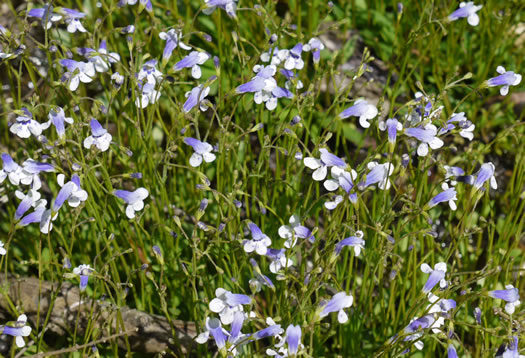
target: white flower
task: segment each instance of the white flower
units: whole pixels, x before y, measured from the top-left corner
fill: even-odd
[[[245,252],[250,253],[254,251],[260,255],[266,255],[268,248],[271,244],[271,239],[265,234],[264,234],[256,224],[250,222],[248,225],[251,232],[252,239],[244,241],[243,245]]]
[[[156,67],[158,62],[155,58],[146,62],[142,67],[137,76],[138,81],[155,84],[161,82],[163,75]]]
[[[511,71],[506,71],[503,66],[498,66],[496,71],[501,75],[489,79],[486,83],[489,87],[502,86],[500,89],[500,94],[503,96],[507,96],[510,86],[517,86],[521,82],[522,76]]]
[[[145,108],[150,104],[154,104],[160,98],[161,92],[156,90],[155,89],[155,84],[151,83],[147,83],[143,85],[139,85],[139,96],[137,96],[135,103],[138,108]]]
[[[53,228],[52,220],[53,221],[55,221],[58,216],[58,212],[53,213],[51,209],[48,209],[43,212],[40,223],[40,229],[41,233],[46,234],[48,234]]]
[[[163,53],[163,61],[167,61],[171,57],[172,53],[175,48],[179,47],[185,50],[191,50],[192,48],[181,41],[182,35],[181,30],[177,29],[171,29],[167,32],[160,32],[159,35],[160,39],[165,40],[166,44]]]
[[[54,171],[53,165],[46,163],[38,162],[32,159],[27,159],[22,165],[22,170],[21,174],[20,181],[23,185],[32,185],[32,189],[37,190],[41,189],[41,181],[39,177],[39,173],[43,171],[46,172],[50,172]]]
[[[1,240],[0,242],[0,255],[5,255],[7,252],[5,248],[4,249],[4,244]]]
[[[290,267],[293,265],[293,261],[287,258],[284,249],[267,249],[266,256],[270,258],[272,261],[269,266],[271,272],[276,274],[282,269]]]
[[[193,148],[194,152],[190,158],[189,162],[192,167],[199,167],[203,160],[208,163],[213,162],[216,158],[215,154],[211,153],[213,148],[210,144],[206,142],[202,142],[194,138],[190,137],[184,138],[184,143],[191,146]]]
[[[144,200],[150,195],[147,189],[141,187],[132,192],[124,190],[115,190],[114,195],[124,200],[127,205],[125,212],[126,212],[126,216],[130,219],[133,219],[135,216],[135,212],[142,210],[144,207]]]
[[[73,175],[71,181],[75,184],[71,193],[67,200],[69,206],[74,207],[74,208],[79,206],[81,202],[87,201],[88,194],[85,190],[81,189],[80,184],[80,179],[77,175]],[[58,184],[63,187],[65,183],[65,174],[58,174],[57,179]]]
[[[3,167],[0,171],[0,185],[7,177],[9,180],[13,185],[19,186],[21,179],[26,176],[22,173],[22,168],[13,160],[9,154],[3,153],[1,157],[3,161]]]
[[[69,89],[74,92],[78,87],[80,82],[87,83],[92,82],[95,75],[95,68],[93,62],[80,62],[69,59],[63,59],[59,61],[61,65],[67,68],[68,72],[66,73],[66,77],[69,82]]]
[[[359,121],[360,125],[364,128],[370,127],[368,120],[372,119],[376,117],[378,113],[377,107],[369,103],[365,99],[360,99],[355,101],[354,105],[346,109],[340,113],[339,118],[343,119],[347,118],[351,116],[359,117]]]
[[[191,53],[175,64],[174,68],[176,72],[185,68],[191,68],[192,76],[193,78],[198,79],[200,78],[202,74],[201,70],[200,65],[202,65],[211,57],[208,53],[199,51],[192,51]]]
[[[449,20],[452,21],[458,20],[459,18],[463,18],[467,17],[467,21],[469,25],[473,26],[477,26],[480,20],[478,15],[475,13],[482,8],[483,5],[476,6],[473,2],[460,2],[460,8],[456,10],[451,14],[448,17]]]
[[[120,55],[115,52],[107,52],[107,45],[106,41],[102,41],[96,55],[94,51],[88,51],[87,55],[88,61],[93,63],[96,71],[100,73],[107,72],[110,68],[110,64],[115,63],[120,61]]]
[[[295,215],[292,215],[289,220],[289,225],[283,225],[278,229],[278,233],[281,238],[286,239],[284,245],[286,248],[290,248],[294,247],[296,243],[298,238],[308,239],[312,243],[315,239],[310,230],[301,224],[299,216]]]
[[[430,292],[435,285],[439,282],[441,288],[443,289],[448,286],[445,276],[447,269],[446,262],[440,262],[435,264],[433,270],[428,264],[424,263],[420,267],[422,272],[430,275],[423,289],[424,293]]]
[[[74,33],[77,31],[82,32],[86,32],[88,31],[84,28],[79,19],[71,18],[73,19],[67,19],[65,20],[67,25],[67,31],[70,33]]]
[[[356,194],[351,192],[354,187],[354,183],[357,178],[357,172],[352,169],[350,171],[346,171],[334,165],[331,169],[331,175],[333,179],[326,180],[323,184],[326,190],[330,191],[334,191],[341,187],[348,195],[350,201],[355,204],[357,200]],[[328,206],[327,209],[332,210]],[[338,202],[334,204],[338,204]]]
[[[324,203],[325,208],[329,210],[334,210],[343,200],[343,196],[339,195],[336,195],[333,199],[333,201],[328,201]]]
[[[232,324],[234,317],[234,313],[238,311],[243,311],[243,305],[251,303],[250,297],[243,294],[234,294],[222,288],[217,288],[215,292],[216,298],[209,302],[209,307],[212,312],[218,313],[223,324]]]
[[[85,138],[83,144],[86,149],[90,149],[94,145],[101,151],[103,152],[109,149],[112,138],[111,134],[104,128],[100,124],[95,118],[90,121],[91,132],[92,130],[92,135]]]
[[[18,199],[23,201],[27,196],[31,196],[32,202],[31,206],[35,208],[39,206],[44,206],[44,208],[47,204],[47,200],[41,198],[41,194],[36,190],[33,188],[29,190],[27,194],[25,194],[21,191],[17,190],[15,191],[15,195]]]
[[[444,142],[437,136],[438,134],[437,127],[432,124],[428,123],[423,127],[411,128],[407,128],[404,133],[409,136],[417,139],[421,142],[417,148],[417,152],[418,156],[426,156],[429,151],[429,147],[433,149],[437,149],[443,146]]]
[[[374,161],[367,164],[367,166],[370,171],[367,175],[364,185],[365,188],[369,186],[377,183],[379,188],[382,190],[386,190],[390,188],[391,184],[389,178],[392,174],[394,170],[394,165],[388,162],[381,164]]]
[[[31,332],[31,327],[26,325],[27,321],[27,317],[24,313],[18,317],[17,321],[10,325],[5,325],[3,328],[2,333],[16,337],[15,340],[17,347],[21,348],[25,346],[25,342],[23,337],[29,336]]]
[[[342,324],[348,322],[348,317],[344,309],[352,306],[353,302],[353,295],[348,295],[343,291],[334,295],[331,300],[330,300],[323,305],[321,305],[322,310],[320,313],[320,318],[324,318],[333,312],[338,312],[338,321]]]
[[[329,152],[323,148],[319,150],[321,154],[320,159],[317,159],[313,157],[306,157],[303,161],[306,166],[314,171],[312,178],[316,181],[321,181],[325,179],[327,174],[327,169],[330,167],[336,166],[344,169],[346,167],[346,163],[340,158]]]
[[[11,125],[10,130],[11,133],[15,134],[21,138],[29,138],[33,134],[36,138],[41,134],[43,130],[47,128],[50,124],[42,124],[33,119],[33,114],[26,108],[22,108],[23,114],[16,117],[16,122]]]

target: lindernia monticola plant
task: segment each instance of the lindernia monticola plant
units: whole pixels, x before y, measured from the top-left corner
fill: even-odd
[[[95,1],[43,0],[25,2],[9,0],[0,6],[0,273],[1,356],[66,355],[82,356],[265,357],[523,357],[525,353],[525,240],[525,144],[523,7],[515,1],[306,1],[210,0],[178,1],[142,0]]]

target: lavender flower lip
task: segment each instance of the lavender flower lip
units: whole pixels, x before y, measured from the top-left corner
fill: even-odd
[[[507,302],[514,302],[519,300],[519,292],[517,288],[509,288],[511,289],[489,291],[489,296],[492,296],[491,297],[503,300]]]
[[[475,13],[482,8],[483,5],[476,6],[473,2],[460,2],[460,8],[451,13],[448,18],[450,21],[454,21],[466,17],[469,25],[473,26],[477,26],[480,21],[479,16]]]
[[[497,72],[501,75],[488,79],[486,83],[488,87],[501,86],[500,93],[503,96],[507,95],[509,90],[509,86],[516,86],[520,84],[522,77],[520,74],[517,74],[512,71],[506,71],[504,67],[498,65]]]

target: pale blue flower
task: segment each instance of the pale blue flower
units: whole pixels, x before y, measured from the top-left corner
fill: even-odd
[[[231,324],[233,321],[235,312],[239,311],[243,311],[243,305],[251,304],[251,299],[249,296],[242,294],[234,294],[222,288],[217,288],[215,292],[216,298],[209,302],[209,307],[212,312],[218,313],[223,324]]]
[[[40,223],[42,220],[43,215],[46,210],[46,205],[47,203],[44,199],[39,205],[35,207],[34,211],[23,217],[21,219],[17,226],[22,227],[26,226],[33,223]]]
[[[482,313],[480,308],[479,307],[475,307],[474,310],[474,316],[476,320],[477,323],[480,324],[481,324],[481,317]]]
[[[102,73],[109,71],[111,64],[116,63],[120,61],[120,55],[115,52],[107,52],[107,44],[105,40],[101,41],[99,49],[96,51],[90,48],[78,48],[77,52],[85,57],[88,61],[93,63],[96,71]]]
[[[229,333],[223,328],[219,319],[215,318],[209,318],[209,316],[206,320],[206,330],[200,334],[195,339],[199,344],[203,344],[207,342],[211,334],[214,339],[219,350],[221,350],[225,348]]]
[[[243,245],[244,251],[248,253],[255,252],[260,255],[266,255],[268,248],[271,244],[271,239],[267,235],[263,233],[257,225],[251,222],[248,225],[251,233],[252,239],[248,240],[244,240]]]
[[[137,75],[137,79],[139,82],[146,83],[156,84],[161,82],[163,76],[162,72],[158,70],[156,66],[157,66],[158,62],[155,58],[146,62],[141,68]]]
[[[69,181],[63,185],[53,203],[53,213],[57,213],[63,205],[65,201],[69,199],[73,192],[77,188],[76,184],[72,181]],[[86,196],[87,198],[87,194],[86,192]],[[63,179],[62,182],[63,183]]]
[[[253,69],[256,74],[250,81],[237,87],[236,92],[240,94],[247,93],[254,93],[254,100],[256,104],[266,103],[265,105],[268,110],[272,110],[276,108],[278,98],[286,97],[287,98],[293,98],[293,93],[286,89],[278,86],[276,81],[273,77],[276,72],[276,66],[272,65],[266,66],[256,65]]]
[[[492,162],[488,162],[481,165],[481,167],[477,174],[476,178],[473,185],[479,191],[483,186],[485,182],[490,181],[490,185],[493,189],[497,189],[497,183],[495,177],[495,167]]]
[[[356,193],[351,192],[354,187],[354,182],[357,178],[357,172],[352,169],[350,171],[346,171],[336,166],[331,166],[331,175],[333,179],[326,180],[323,184],[325,188],[329,191],[334,191],[341,187],[347,194],[350,201],[354,204],[357,202],[357,197]],[[329,210],[333,210],[331,204],[327,207]],[[338,198],[334,204],[338,204],[340,201]]]
[[[139,82],[138,85],[138,92],[137,97],[135,103],[137,107],[142,109],[147,107],[149,104],[153,104],[157,102],[161,95],[161,92],[155,89],[155,84],[149,82],[144,84]]]
[[[309,51],[313,52],[313,60],[316,65],[319,62],[320,58],[320,53],[325,47],[323,43],[322,43],[320,39],[314,37],[310,39],[308,43],[303,46],[303,51]]]
[[[41,135],[42,131],[48,127],[48,125],[39,123],[39,122],[33,119],[33,115],[28,109],[24,107],[21,111],[17,111],[19,115],[16,117],[16,121],[10,127],[10,132],[14,134],[23,139],[28,138],[32,135],[31,134],[37,137]]]
[[[192,77],[196,79],[200,78],[202,74],[200,66],[206,62],[211,57],[208,53],[199,51],[192,51],[191,53],[175,64],[174,69],[175,71],[179,71],[185,68],[191,68],[192,72]]]
[[[335,166],[339,167],[342,169],[346,168],[347,165],[344,160],[329,152],[324,147],[319,150],[321,154],[320,159],[312,157],[306,157],[303,161],[306,166],[314,171],[312,175],[312,178],[317,181],[321,181],[325,179],[327,174],[327,168]]]
[[[302,337],[301,326],[297,325],[290,324],[286,330],[285,337],[277,336],[281,341],[275,345],[275,348],[278,348],[278,352],[272,349],[266,349],[266,354],[278,358],[283,358],[292,356],[296,356],[299,350],[303,348],[303,346],[301,343],[301,335]],[[285,344],[287,345],[285,348]]]
[[[457,352],[455,348],[452,344],[449,344],[447,351],[447,358],[458,358]]]
[[[381,164],[374,161],[367,164],[367,166],[370,171],[366,176],[366,179],[364,184],[364,188],[378,183],[378,187],[382,190],[386,190],[390,188],[391,184],[389,178],[392,174],[394,170],[394,165],[388,162]]]
[[[171,29],[166,32],[160,32],[159,35],[160,39],[165,40],[166,42],[163,52],[163,61],[168,61],[172,54],[175,48],[179,47],[185,50],[191,50],[192,48],[181,41],[182,37],[182,31],[178,29]]]
[[[267,249],[266,255],[271,261],[269,268],[272,273],[276,274],[283,269],[293,266],[293,261],[286,257],[286,249]]]
[[[271,65],[278,67],[281,63],[285,61],[289,54],[289,50],[284,49],[280,49],[276,46],[272,46],[267,52],[263,52],[260,57],[261,61],[267,63],[265,62],[270,62],[270,66]]]
[[[73,274],[78,275],[80,279],[80,283],[79,285],[80,291],[84,291],[87,288],[89,277],[94,271],[95,270],[89,266],[91,265],[85,265],[83,264],[73,269]]]
[[[475,13],[482,8],[483,5],[476,5],[472,2],[460,2],[460,8],[456,10],[451,14],[447,17],[451,21],[455,21],[461,18],[467,18],[467,22],[472,26],[477,26],[479,23],[479,16]]]
[[[333,296],[331,300],[320,306],[322,309],[320,313],[320,317],[321,319],[327,316],[333,312],[338,312],[338,321],[342,324],[348,322],[348,317],[344,310],[345,309],[351,307],[353,303],[353,295],[347,295],[345,291],[337,293]]]
[[[464,112],[459,113],[454,113],[451,117],[446,123],[444,127],[439,130],[438,136],[442,135],[456,128],[455,123],[457,123],[460,130],[459,135],[471,141],[473,138],[473,132],[475,128],[474,124],[466,118]]]
[[[255,292],[259,292],[261,290],[262,286],[266,286],[272,289],[274,291],[275,287],[273,283],[268,277],[263,274],[262,273],[256,261],[252,258],[250,258],[250,262],[253,267],[255,278],[249,280],[250,287],[252,287],[253,288]]]
[[[463,169],[459,167],[453,166],[444,165],[444,168],[446,172],[445,175],[445,179],[450,182],[452,186],[456,185],[456,181],[457,177],[464,176],[465,173]]]
[[[42,23],[42,27],[45,29],[50,29],[53,23],[62,20],[62,15],[53,12],[53,7],[51,4],[47,4],[42,8],[33,8],[28,12],[28,16],[32,17],[36,17],[40,19]]]
[[[63,189],[65,185],[69,185],[69,183],[73,183],[72,190],[70,194],[66,199],[70,207],[74,208],[79,206],[81,202],[87,201],[88,193],[80,187],[80,180],[79,176],[75,174],[71,177],[71,181],[65,183],[65,175],[59,174],[57,177],[57,182]]]
[[[282,329],[280,324],[274,324],[276,323],[272,319],[268,317],[265,322],[270,325],[269,326],[254,333],[253,337],[257,340],[273,336],[279,335],[283,333],[283,329]]]
[[[53,124],[56,130],[58,137],[62,140],[65,136],[65,123],[71,124],[75,123],[74,122],[73,118],[65,116],[64,110],[60,107],[55,107],[51,109],[48,115],[49,121],[45,124],[48,126],[51,124]]]
[[[103,152],[109,149],[112,138],[111,134],[104,128],[101,125],[96,119],[91,119],[90,124],[92,135],[85,138],[83,144],[86,149],[90,149],[94,145],[101,151]]]
[[[378,126],[381,131],[387,131],[388,135],[388,139],[391,144],[395,144],[397,135],[397,132],[402,130],[403,129],[403,125],[398,121],[394,118],[390,118],[385,121],[381,120],[378,122]]]
[[[114,190],[113,194],[124,201],[127,205],[125,212],[126,212],[126,216],[130,219],[132,219],[135,217],[135,213],[143,209],[144,207],[144,201],[149,195],[148,190],[142,187],[132,192],[124,190]]]
[[[42,172],[53,172],[55,169],[53,165],[46,163],[36,161],[32,159],[27,159],[22,165],[22,175],[20,181],[23,185],[31,185],[33,190],[39,190],[41,187],[41,181],[39,175]]]
[[[292,355],[293,355],[297,354],[299,347],[301,339],[301,329],[299,325],[293,326],[295,325],[290,325],[287,327],[286,334],[286,341],[288,345],[288,353]]]
[[[301,80],[298,79],[298,74],[292,71],[284,69],[281,69],[279,72],[286,77],[287,81],[285,83],[285,87],[288,91],[294,88],[297,90],[299,90],[303,88],[303,84]],[[295,123],[291,122],[294,124],[297,124]]]
[[[286,50],[287,52],[286,58],[284,62],[284,68],[289,71],[295,70],[299,70],[303,69],[304,65],[304,62],[301,57],[303,49],[303,47],[302,43],[297,43],[292,49],[288,50]]]
[[[211,90],[209,86],[204,87],[202,84],[195,87],[190,91],[186,93],[187,99],[183,106],[184,113],[189,113],[195,106],[199,105],[200,110],[204,112],[209,108],[204,101],[204,100]]]
[[[409,324],[409,325],[405,327],[404,332],[406,336],[403,341],[415,341],[414,346],[419,350],[423,350],[424,344],[420,339],[424,334],[423,330],[428,329],[432,327],[436,321],[435,315],[431,314],[430,315],[426,315],[422,317],[413,319]]]
[[[501,75],[488,79],[486,84],[490,87],[498,86],[502,86],[499,93],[503,96],[507,95],[510,86],[517,86],[521,82],[522,76],[511,71],[506,71],[504,67],[498,65],[497,71]]]
[[[424,263],[421,266],[421,271],[430,275],[427,281],[424,286],[423,291],[425,293],[430,292],[433,288],[435,286],[439,283],[441,288],[446,288],[448,284],[445,278],[446,270],[447,272],[447,267],[445,262],[440,262],[435,265],[433,270],[428,264]]]
[[[518,289],[511,285],[506,285],[504,290],[497,290],[489,291],[488,294],[489,296],[497,299],[501,299],[507,302],[505,306],[505,311],[509,314],[513,314],[515,310],[520,304],[520,300],[519,293]]]
[[[457,199],[457,193],[454,187],[448,188],[448,186],[445,182],[442,187],[445,187],[445,190],[441,192],[434,197],[429,201],[428,206],[431,208],[442,202],[447,202],[448,200],[449,205],[452,210],[456,210],[457,206],[455,202]]]
[[[64,19],[67,25],[67,31],[70,33],[75,33],[76,31],[83,32],[88,32],[83,26],[79,20],[83,18],[87,15],[84,13],[76,10],[65,8],[60,8],[60,12],[64,15]]]
[[[194,138],[190,137],[184,137],[184,143],[191,146],[193,148],[194,152],[190,158],[189,162],[192,167],[196,167],[200,166],[203,160],[207,163],[213,162],[216,158],[215,154],[212,153],[213,148],[210,144],[206,142],[202,142]]]
[[[39,198],[41,193],[37,193],[39,192],[34,190],[29,190],[29,192],[25,195],[15,211],[15,221],[19,221],[28,210],[32,207],[35,202],[34,195],[38,195]]]
[[[208,15],[212,13],[213,13],[216,8],[220,8],[224,10],[228,15],[229,16],[233,18],[236,18],[236,9],[237,7],[236,0],[204,0],[207,7],[203,11],[204,13]]]
[[[364,128],[369,128],[371,124],[367,121],[376,117],[378,113],[376,106],[369,104],[365,99],[360,99],[355,101],[354,105],[346,109],[338,115],[342,120],[351,116],[359,117],[359,121],[360,125]]]
[[[410,137],[413,137],[417,139],[421,142],[417,148],[417,152],[418,156],[426,156],[429,151],[429,147],[433,149],[437,149],[443,146],[444,142],[439,138],[437,136],[437,128],[432,124],[426,124],[424,127],[408,128],[405,130],[405,134]]]
[[[455,309],[457,305],[454,299],[441,299],[437,296],[428,291],[428,298],[430,303],[427,307],[429,314],[434,313],[438,313],[443,314],[448,312],[453,309]],[[440,326],[445,322],[442,320]],[[438,327],[433,327],[436,328]]]
[[[15,337],[15,342],[17,347],[21,348],[25,346],[25,341],[23,337],[26,337],[30,335],[32,330],[30,326],[27,325],[27,317],[24,313],[18,317],[17,322],[11,322],[4,326],[0,326],[0,333],[8,335]]]
[[[91,62],[82,62],[76,61],[69,59],[63,59],[58,62],[68,70],[65,75],[65,82],[67,82],[71,91],[75,91],[78,87],[80,82],[84,83],[88,83],[92,82],[95,75],[95,65]]]
[[[365,243],[365,242],[363,238],[364,235],[362,231],[356,231],[354,236],[349,237],[344,239],[338,243],[336,244],[335,251],[335,255],[339,255],[341,251],[345,246],[349,246],[354,248],[354,250],[355,256],[359,256],[362,249],[364,249]]]
[[[22,172],[22,168],[14,161],[8,153],[2,153],[1,158],[3,162],[3,166],[0,172],[0,185],[7,177],[13,185],[19,186],[21,180],[24,176]]]
[[[306,227],[300,224],[300,219],[298,215],[292,215],[289,220],[289,225],[283,225],[278,229],[278,233],[281,238],[286,239],[284,245],[286,248],[290,248],[294,247],[297,241],[297,238],[306,239],[313,243],[315,239],[310,230]]]
[[[513,336],[512,338],[512,342],[508,345],[506,347],[504,352],[503,353],[502,358],[525,358],[525,355],[521,355],[518,350],[519,348],[518,342],[518,338],[517,336]]]

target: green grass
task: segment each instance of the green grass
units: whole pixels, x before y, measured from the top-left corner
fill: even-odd
[[[82,22],[89,32],[69,34],[63,25],[44,31],[39,21],[27,17],[25,9],[9,2],[9,36],[0,36],[4,52],[12,52],[22,43],[28,47],[21,55],[0,62],[0,74],[6,89],[0,99],[0,151],[9,153],[19,165],[27,158],[49,162],[68,177],[77,172],[89,199],[76,209],[64,205],[49,235],[40,233],[37,223],[23,228],[15,227],[16,189],[7,179],[0,185],[0,236],[8,252],[0,261],[2,272],[56,282],[73,281],[63,263],[67,257],[74,267],[89,263],[95,270],[85,295],[172,319],[196,322],[199,332],[203,331],[206,318],[218,316],[208,309],[218,287],[252,296],[252,304],[244,308],[257,316],[244,322],[243,334],[266,328],[265,319],[270,316],[286,330],[289,324],[301,325],[304,357],[396,357],[409,347],[414,358],[443,356],[449,343],[455,346],[460,356],[493,357],[500,345],[517,335],[523,348],[525,313],[520,305],[511,317],[505,313],[502,302],[489,297],[487,292],[512,284],[524,293],[525,146],[523,112],[515,114],[511,94],[522,91],[523,83],[510,89],[509,95],[500,98],[498,89],[483,86],[499,66],[524,75],[523,42],[516,28],[522,22],[525,5],[519,1],[487,1],[479,12],[480,24],[473,28],[463,19],[449,23],[447,16],[459,6],[453,1],[405,1],[403,13],[398,15],[396,1],[336,1],[332,7],[318,0],[265,2],[239,1],[236,20],[218,8],[212,15],[203,14],[204,1],[154,1],[153,12],[139,11],[139,5],[116,6],[116,1],[100,0],[101,8],[91,1],[57,1],[53,5],[73,8],[88,13]],[[415,108],[414,92],[422,91],[444,109],[434,123],[439,128],[455,112],[463,112],[476,126],[471,142],[456,134],[446,136],[444,146],[417,160],[412,138],[398,133],[396,146],[389,146],[386,133],[379,130],[376,117],[365,131],[354,117],[342,120],[337,115],[354,103],[359,80],[375,74],[365,73],[373,58],[381,60],[388,71],[378,106],[381,117],[402,119]],[[304,53],[305,68],[297,73],[304,86],[292,99],[282,98],[273,112],[254,103],[252,94],[237,94],[234,88],[254,77],[253,66],[261,63],[259,56],[269,49],[270,34],[278,34],[277,47],[284,49],[323,35],[330,29],[343,38],[341,50],[323,50],[318,66],[313,63],[311,53]],[[346,199],[332,212],[323,205],[331,197],[294,153],[318,157],[320,147],[340,156],[364,181],[369,161],[394,163],[391,189],[383,191],[375,187],[359,192],[356,206]],[[428,275],[419,270],[422,263],[434,264],[447,261],[447,290],[433,289],[434,294],[458,302],[438,334],[425,329],[423,351],[417,351],[411,342],[390,339],[403,331],[413,318],[426,315],[428,300],[422,290]],[[272,248],[284,247],[277,230],[295,213],[317,238],[313,244],[301,239],[286,255],[296,263],[277,277],[269,271],[270,259],[242,250],[251,221],[272,239]],[[59,81],[65,70],[58,63],[70,50],[77,61],[76,47],[97,47],[101,40],[107,40],[108,50],[118,52],[122,60],[74,92]],[[444,203],[430,209],[424,205],[441,190],[446,165],[458,166],[474,176],[485,161],[496,164],[497,191],[487,187],[483,193],[464,183],[457,183],[457,211],[453,211]],[[45,122],[53,105],[61,106],[75,123],[66,127],[66,141],[58,141],[54,128],[46,129],[47,147],[33,137],[23,140],[9,132],[8,123],[15,121],[14,111],[27,107],[38,121]],[[215,68],[211,59],[204,63],[200,80],[192,79],[189,69],[174,71],[172,66],[187,54],[178,47],[166,64],[161,61],[164,43],[157,35],[171,27],[182,29],[184,42],[220,58],[220,68]],[[119,332],[109,323],[102,329],[88,329],[84,335],[51,336],[34,325],[26,355],[82,345]],[[149,59],[157,59],[163,76],[159,101],[140,110],[135,104],[137,81],[135,75]],[[320,321],[316,313],[321,302],[342,290],[354,297],[347,324],[338,324],[335,312]],[[194,137],[217,146],[217,160],[194,169],[188,164],[192,151],[182,138]],[[111,194],[115,189],[132,190],[144,186],[150,193],[136,219],[126,218],[124,202]],[[90,134],[89,121],[95,117],[114,137],[109,151],[85,150],[81,142]],[[207,81],[211,87],[208,111],[182,112],[186,91]],[[366,244],[359,258],[348,247],[335,259],[332,253],[337,242],[362,230]],[[345,35],[351,30],[357,31],[367,49],[355,71],[342,70],[340,65],[356,54],[355,39]],[[253,292],[248,281],[256,275],[248,259],[255,258],[263,274],[270,277],[276,288]],[[266,338],[243,346],[239,356],[261,357],[278,339]],[[53,173],[42,174],[42,195],[51,204],[60,189]],[[137,352],[118,350],[114,340],[97,344],[99,356],[144,356]],[[214,357],[215,345],[194,345],[186,356]],[[109,75],[116,71],[127,77],[121,89],[114,88]],[[12,320],[24,311],[24,302],[13,302],[9,313]],[[332,80],[338,74],[351,79],[347,87],[336,87]],[[89,347],[69,352],[73,356],[94,355]],[[477,325],[472,312],[476,306],[483,312],[481,325]],[[400,165],[403,153],[411,154],[411,164],[405,169]],[[136,27],[134,34],[120,34],[120,29],[132,23]],[[210,200],[204,213],[198,209],[203,198]],[[156,244],[162,251],[162,260],[151,249]],[[303,120],[295,126],[290,123],[296,114]],[[142,179],[132,178],[131,173],[141,172]],[[13,345],[11,357],[20,351]],[[45,64],[36,66],[34,56]]]

